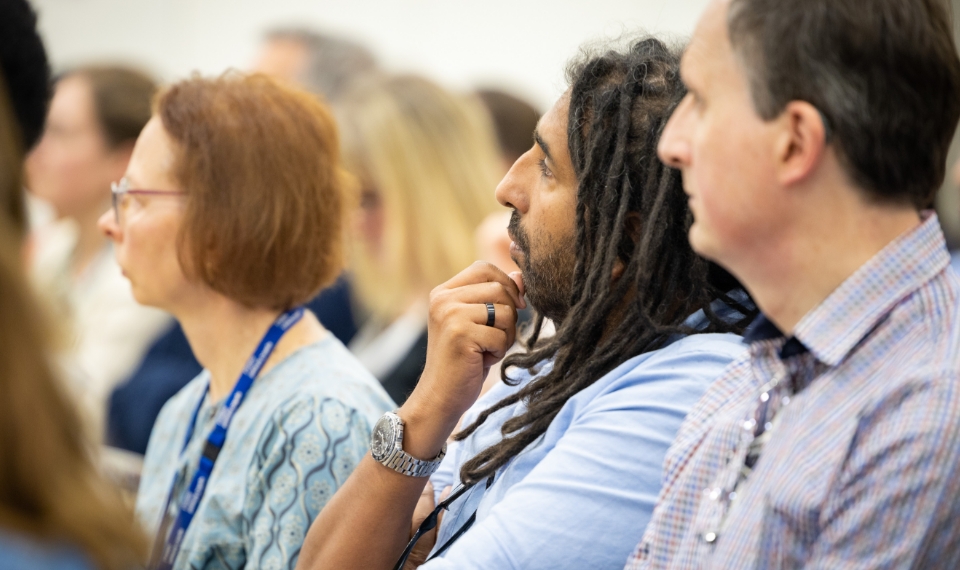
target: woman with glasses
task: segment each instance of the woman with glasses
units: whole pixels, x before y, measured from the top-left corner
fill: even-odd
[[[166,404],[157,420],[147,450],[136,508],[142,523],[155,538],[151,568],[293,567],[308,525],[365,454],[372,424],[393,404],[378,383],[302,304],[335,279],[341,268],[345,187],[339,164],[337,132],[329,111],[313,97],[260,76],[229,75],[216,79],[193,78],[173,85],[157,99],[153,116],[138,139],[125,177],[113,186],[113,208],[99,220],[102,230],[115,241],[116,257],[139,302],[167,310],[178,319],[204,371]]]

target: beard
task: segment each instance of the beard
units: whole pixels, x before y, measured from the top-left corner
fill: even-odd
[[[523,255],[522,259],[513,258],[522,271],[526,297],[531,305],[541,314],[559,325],[567,315],[570,307],[573,276],[576,261],[575,250],[575,236],[556,237],[545,232],[535,232],[532,239],[521,226],[519,213],[514,209],[508,227],[516,245]],[[535,243],[536,255],[531,246]]]

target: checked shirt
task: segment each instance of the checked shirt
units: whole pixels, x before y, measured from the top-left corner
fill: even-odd
[[[745,338],[749,352],[729,367],[687,417],[665,459],[663,485],[650,523],[626,569],[761,568],[960,568],[960,281],[948,266],[949,258],[936,216],[925,213],[923,223],[885,247],[799,322],[792,337],[786,338],[762,315]],[[772,384],[778,386],[767,398],[778,405],[758,459],[744,480],[740,472],[755,437],[760,394]]]

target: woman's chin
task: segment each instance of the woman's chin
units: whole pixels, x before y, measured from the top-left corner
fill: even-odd
[[[134,298],[138,304],[149,307],[160,308],[158,301],[153,295],[150,295],[140,287],[137,287],[132,280],[131,283],[131,290]]]

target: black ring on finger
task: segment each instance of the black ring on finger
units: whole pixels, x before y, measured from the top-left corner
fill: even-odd
[[[486,326],[490,327],[494,327],[496,316],[494,303],[485,303],[487,311],[487,317]]]

